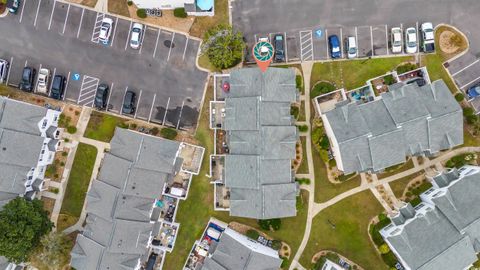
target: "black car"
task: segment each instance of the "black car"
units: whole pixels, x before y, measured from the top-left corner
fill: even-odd
[[[97,88],[97,89],[94,101],[94,106],[99,109],[105,109],[107,105],[107,101],[109,93],[109,86],[106,84],[100,84]]]
[[[133,114],[135,111],[135,104],[136,94],[132,91],[128,90],[125,94],[124,101],[122,107],[122,113],[127,114]]]
[[[19,89],[22,90],[30,92],[33,90],[34,85],[34,81],[36,73],[36,69],[30,67],[26,67],[23,69],[21,81],[19,85]]]
[[[275,57],[275,61],[278,62],[283,62],[285,61],[284,44],[284,36],[279,34],[274,36]]]
[[[63,99],[63,96],[66,83],[66,79],[64,76],[60,75],[55,75],[53,79],[51,88],[50,97],[59,100]]]

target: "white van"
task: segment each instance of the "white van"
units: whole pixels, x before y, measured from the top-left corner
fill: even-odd
[[[6,82],[7,77],[8,73],[9,64],[6,60],[0,59],[0,83],[2,83]]]
[[[357,56],[357,46],[355,37],[351,36],[350,35],[347,39],[347,45],[346,43],[347,53],[347,57],[350,59],[356,58]]]

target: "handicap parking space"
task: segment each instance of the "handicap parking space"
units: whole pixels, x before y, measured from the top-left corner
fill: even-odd
[[[114,49],[121,50],[131,50],[136,52],[136,50],[131,49],[129,46],[130,33],[131,25],[133,24],[132,21],[124,20],[125,19],[120,19],[115,23],[114,24],[115,37],[113,40],[113,33],[112,31],[111,40],[111,44]]]
[[[385,55],[389,54],[388,45],[388,29],[387,31],[388,26],[386,25],[377,25],[371,27],[373,44],[373,55]]]
[[[63,35],[65,27],[66,27],[66,22],[70,7],[70,4],[65,3],[61,2],[55,2],[54,8],[52,12],[49,24],[49,30],[57,33],[61,35]]]
[[[154,57],[157,59],[167,61],[167,60],[172,42],[173,37],[174,37],[173,33],[165,30],[161,30],[159,37],[158,43],[155,50],[154,51]]]
[[[324,60],[328,59],[328,53],[327,36],[324,28],[317,28],[313,30],[313,47],[314,59],[317,60]]]
[[[69,7],[67,10],[67,14],[66,18],[65,23],[62,30],[64,36],[72,38],[78,38],[80,33],[81,27],[81,26],[84,22],[83,21],[83,17],[85,10],[85,9],[73,5],[69,5]]]

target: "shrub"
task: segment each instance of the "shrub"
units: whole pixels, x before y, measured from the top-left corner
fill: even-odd
[[[291,107],[290,114],[296,119],[298,119],[299,114],[299,110],[300,110],[298,106],[292,105]]]
[[[281,225],[281,219],[277,218],[276,219],[272,219],[270,220],[270,224],[273,230],[276,231],[280,229]]]
[[[128,2],[127,0],[127,5],[130,6],[134,5],[133,4],[133,1],[129,0]]]
[[[463,115],[466,117],[471,116],[469,115],[474,115],[474,111],[473,108],[469,107],[465,107],[467,108],[463,108]]]
[[[77,128],[74,126],[68,126],[67,128],[67,132],[71,134],[73,134],[77,132]]]
[[[389,246],[385,243],[379,246],[379,252],[382,254],[386,254],[391,251],[390,250]]]
[[[132,125],[131,123],[129,127],[132,129],[136,129],[137,128],[137,124],[136,123],[132,123]]]
[[[296,75],[296,88],[299,89],[299,90],[302,94],[304,92],[303,85],[303,77],[300,75]]]
[[[118,122],[117,125],[117,127],[124,128],[122,129],[127,129],[128,128],[128,124],[127,124],[124,122]]]
[[[383,260],[388,266],[393,267],[394,267],[397,262],[397,259],[393,253],[394,252],[388,252],[390,253],[382,254],[381,256]]]
[[[461,47],[463,44],[463,40],[461,36],[457,34],[456,34],[450,37],[450,43],[455,46],[457,47]]]
[[[62,160],[62,162],[60,162],[60,166],[63,166],[61,167],[65,166],[65,164]]]
[[[68,152],[62,152],[61,156],[62,155],[64,157],[68,156]]]
[[[324,134],[321,139],[319,145],[322,148],[320,149],[328,150],[330,147],[330,145],[328,137],[326,134]]]
[[[151,129],[151,133],[156,136],[159,132],[159,131],[158,127],[155,127]]]
[[[304,184],[309,185],[310,183],[310,179],[308,178],[297,178],[294,180],[300,184]]]
[[[59,193],[59,189],[55,187],[53,187],[52,189],[51,187],[51,192],[55,194],[58,194]]]
[[[70,140],[68,138],[64,138],[64,142],[68,143]]]
[[[280,249],[282,246],[282,242],[279,240],[273,240],[272,243],[271,248],[272,246],[272,249],[276,250],[280,250]]]
[[[137,9],[136,13],[139,18],[146,18],[147,16],[146,10],[144,9]]]
[[[259,235],[258,231],[253,229],[250,229],[246,232],[246,236],[254,240],[257,240],[259,236]]]
[[[175,8],[174,11],[174,16],[180,18],[185,18],[187,17],[187,13],[185,12],[185,8]]]
[[[326,82],[320,82],[316,84],[315,85],[312,90],[310,95],[312,99],[313,98],[319,96],[319,95],[328,93],[333,91],[334,89],[335,91],[335,87],[332,83]]]
[[[466,122],[471,125],[475,123],[478,119],[478,116],[474,114],[466,116]]]
[[[81,115],[80,114],[80,111],[75,111],[74,115],[75,114],[77,116]]]
[[[275,231],[281,228],[281,220],[277,218],[278,219],[272,219],[258,220],[258,223],[261,229],[262,228],[264,230],[268,230],[272,229]]]
[[[409,71],[413,70],[417,68],[417,65],[412,63],[407,63],[402,65],[401,65],[396,68],[396,70],[398,74],[402,74]]]
[[[464,94],[460,93],[457,93],[455,96],[455,100],[456,98],[457,102],[461,102],[464,98]]]
[[[283,269],[287,266],[288,262],[288,258],[286,257],[281,257],[282,260],[281,267]]]
[[[164,128],[160,130],[160,136],[166,139],[173,140],[177,135],[177,131],[174,129],[168,128]]]
[[[384,83],[384,84],[389,85],[391,85],[395,83],[395,80],[392,74],[388,74],[390,75],[387,75],[383,77]]]
[[[270,230],[270,224],[268,220],[258,220],[258,223],[261,229],[266,230]]]
[[[301,132],[307,132],[308,130],[308,126],[306,125],[300,125],[299,127],[298,125],[298,130]]]

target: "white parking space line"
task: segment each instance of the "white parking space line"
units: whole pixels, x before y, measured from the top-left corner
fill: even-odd
[[[255,42],[256,44],[258,41],[257,34],[254,34]]]
[[[143,42],[146,34],[147,27],[143,30],[142,31],[142,37],[139,50],[138,53],[139,54],[141,54],[143,46]]]
[[[126,50],[128,46],[129,41],[132,27],[133,21],[130,21],[129,32],[127,36],[126,43],[125,41],[125,46],[124,50]]]
[[[185,60],[185,56],[188,44],[189,39],[187,36],[187,38],[183,54],[182,59],[183,60]]]
[[[148,119],[148,122],[150,122],[153,111],[153,109],[155,104],[156,96],[156,92],[154,95],[152,104]]]
[[[121,112],[123,111],[122,109],[124,102],[125,96],[128,89],[128,85],[125,89],[124,95],[123,96],[121,105],[119,109],[119,113],[120,115],[124,114]]]
[[[387,51],[387,55],[389,55],[389,51],[388,40],[388,27],[389,26],[385,25],[385,33],[386,43],[387,49],[386,47]]]
[[[55,8],[56,0],[55,0],[52,6],[52,9],[49,22],[48,30],[50,30],[52,21]]]
[[[36,24],[37,20],[39,11],[42,0],[39,0],[39,3],[38,4],[36,13],[34,21],[34,27],[36,27]]]
[[[370,26],[371,42],[371,56],[374,56],[374,52],[373,39],[373,31],[372,26]]]
[[[13,61],[14,59],[15,58],[11,57],[9,65],[9,67],[6,80],[6,84],[8,85],[10,76],[11,69],[13,65]]]
[[[325,39],[326,45],[327,59],[330,58],[329,48],[328,37],[328,31],[329,30],[325,29]]]
[[[25,7],[25,2],[27,1],[23,1],[21,14],[20,15],[19,23],[21,23],[23,18],[23,14]]]
[[[99,43],[99,37],[95,35],[99,34],[101,25],[103,20],[106,14],[97,12],[96,16],[96,20],[92,30],[92,36],[91,41],[95,43]],[[116,25],[115,28],[116,30]],[[98,28],[98,32],[97,30]]]
[[[113,88],[114,84],[112,81],[110,88],[109,95],[107,101],[106,110],[108,110],[110,102],[110,98],[113,91]]]
[[[355,38],[357,45],[356,43],[357,49],[357,57],[358,55],[358,51],[359,45],[358,34],[357,27],[355,27]]]
[[[343,30],[344,29],[340,28],[340,46],[341,54],[341,58],[344,58],[344,50],[343,46],[344,48],[343,35]]]
[[[462,89],[467,86],[476,81],[480,79],[480,76],[478,76],[478,77],[461,86],[460,88]]]
[[[416,34],[416,38],[417,48],[417,52],[420,52],[419,43],[420,45],[419,38],[419,24],[417,20],[416,25],[416,30],[415,28]]]
[[[77,38],[79,38],[80,31],[82,26],[83,18],[85,10],[86,9],[82,9],[82,12],[79,24],[79,27],[77,33]]]
[[[163,118],[162,125],[166,124],[165,123],[166,117],[168,110],[170,99],[170,98],[169,96],[165,110],[165,113]]]
[[[167,58],[167,63],[169,60],[169,59],[171,52],[171,48],[172,50],[175,34],[175,32],[173,32],[172,37],[170,44],[170,46]]]
[[[70,79],[71,72],[69,70],[67,77],[66,85],[65,86],[65,90],[63,94],[63,100],[65,100],[66,94],[67,92]]]
[[[36,93],[37,92],[38,80],[39,79],[37,75],[36,83],[35,81],[34,91],[32,92]],[[39,67],[38,71],[40,71],[42,68],[42,64],[40,64]]]
[[[65,19],[63,28],[62,35],[64,34],[66,27],[66,26],[68,19],[70,8],[71,5],[69,3],[67,10],[66,18]]]
[[[56,66],[53,71],[53,73],[51,77],[49,91],[48,93],[50,93],[53,85],[53,82],[52,84],[54,77],[55,79],[56,71]]]
[[[28,59],[27,61],[26,59],[24,67],[27,67],[28,63]]]
[[[99,83],[99,79],[97,78],[86,75],[84,75],[82,81],[80,89],[79,97],[78,98],[77,103],[79,103],[93,98],[94,96]],[[90,104],[90,102],[87,103],[82,105]]]
[[[301,60],[302,61],[312,61],[314,60],[313,53],[313,37],[312,30],[308,30],[310,31],[299,31],[300,42]]]
[[[155,48],[153,54],[153,58],[155,58],[156,53],[158,44],[159,38],[161,31],[161,29],[159,29],[156,40]]]
[[[284,39],[285,45],[284,43],[285,51],[285,62],[288,63],[288,51],[287,40],[287,36],[285,31],[284,34]]]
[[[477,60],[466,66],[461,69],[453,74],[452,73],[452,77],[453,77],[457,75],[463,71],[467,69],[473,65],[480,61],[480,59],[477,59]]]
[[[115,22],[114,27],[114,31],[112,37],[111,43],[110,46],[113,46],[114,41],[115,37],[118,24],[118,18],[117,16]]]
[[[137,100],[137,103],[135,109],[134,118],[138,117],[137,116],[138,108],[142,93],[143,90],[140,90],[139,96]]]
[[[177,131],[178,130],[182,114],[184,106],[185,100],[183,100],[179,116],[176,127]]]

